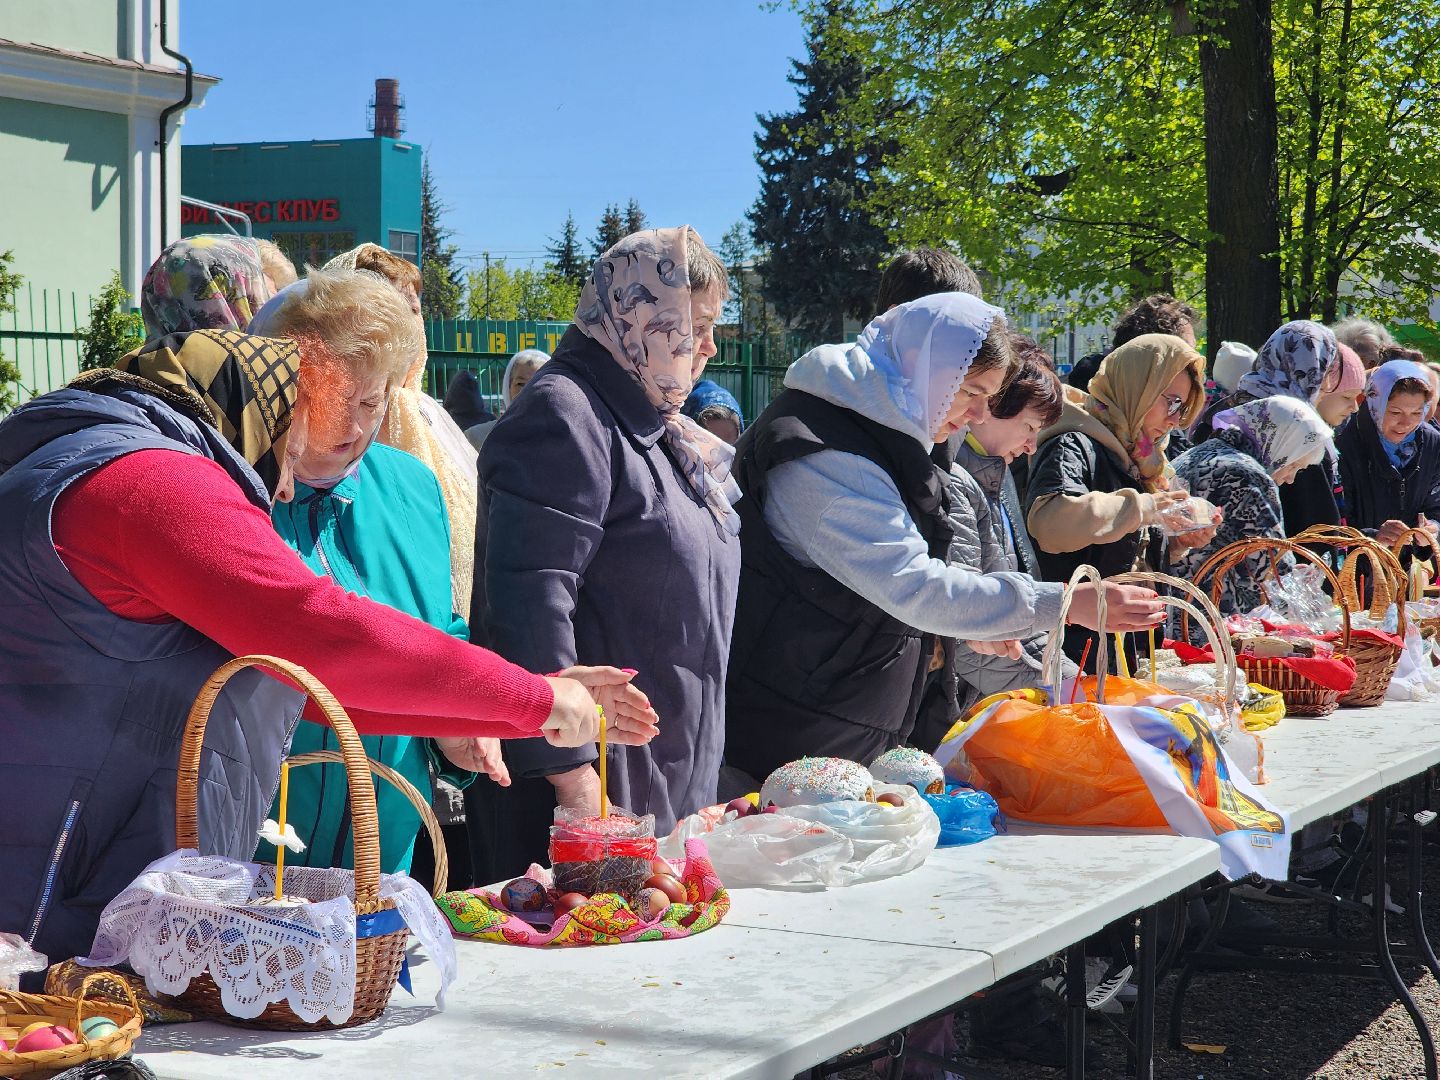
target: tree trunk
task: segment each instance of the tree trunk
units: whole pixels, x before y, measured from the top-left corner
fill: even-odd
[[[1207,345],[1212,359],[1222,340],[1234,340],[1258,347],[1280,324],[1281,302],[1279,248],[1277,116],[1272,51],[1271,0],[1221,0],[1214,4],[1196,5],[1203,14],[1200,57],[1205,103],[1207,222],[1211,235],[1206,254]]]

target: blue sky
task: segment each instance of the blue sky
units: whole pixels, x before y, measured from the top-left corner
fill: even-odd
[[[181,45],[200,71],[222,78],[200,109],[188,112],[181,135],[186,143],[361,137],[375,77],[396,77],[406,104],[406,139],[425,145],[462,254],[477,261],[482,250],[520,262],[539,255],[570,209],[587,243],[606,203],[637,198],[653,224],[691,223],[714,245],[759,192],[754,153],[755,114],[789,110],[796,101],[789,60],[803,52],[802,22],[788,6],[773,10],[755,0],[528,0],[500,5],[489,0],[347,0],[345,4],[255,0],[241,7],[193,0],[182,8]]]

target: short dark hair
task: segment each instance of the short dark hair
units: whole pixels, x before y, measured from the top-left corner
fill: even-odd
[[[954,292],[967,293],[983,299],[982,287],[977,275],[963,260],[950,252],[934,248],[922,247],[903,252],[893,258],[882,273],[877,296],[877,311],[882,313],[894,306],[939,293]]]
[[[1394,360],[1406,360],[1423,365],[1428,363],[1426,356],[1421,350],[1397,344],[1383,347],[1380,354],[1380,364]]]
[[[1033,340],[1023,335],[1010,333],[1009,344],[1015,360],[1014,370],[1006,385],[990,400],[990,411],[996,419],[1008,419],[1018,415],[1028,407],[1034,407],[1040,414],[1044,426],[1050,426],[1058,420],[1062,411],[1063,389],[1049,354]]]
[[[1432,392],[1432,388],[1427,381],[1422,382],[1419,378],[1405,377],[1396,381],[1392,386],[1389,397],[1393,398],[1396,394],[1419,394],[1428,400]]]
[[[967,372],[967,376],[976,374],[996,368],[1005,369],[1007,384],[1015,368],[1016,359],[1011,346],[1011,335],[1003,315],[997,315],[979,348]]]
[[[1156,294],[1142,299],[1120,316],[1113,328],[1112,350],[1135,338],[1146,334],[1157,333],[1178,336],[1181,328],[1187,325],[1193,329],[1198,324],[1200,317],[1196,309],[1168,294]]]

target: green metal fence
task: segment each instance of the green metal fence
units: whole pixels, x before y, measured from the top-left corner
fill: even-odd
[[[430,320],[426,322],[428,355],[426,390],[441,400],[453,377],[464,369],[474,373],[489,407],[498,414],[502,410],[503,371],[511,355],[523,348],[537,348],[552,353],[570,324],[561,322],[505,322],[489,320]],[[783,376],[791,361],[809,347],[802,339],[793,335],[757,341],[718,340],[718,354],[709,361],[704,375],[733,393],[741,405],[747,421],[757,416],[783,387]]]
[[[23,283],[9,299],[12,310],[0,314],[0,354],[19,368],[19,378],[11,384],[18,404],[62,386],[79,373],[80,353],[77,331],[82,313],[88,317],[90,299],[77,293],[54,289],[37,289]]]

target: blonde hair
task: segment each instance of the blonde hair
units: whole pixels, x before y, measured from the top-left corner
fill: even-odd
[[[321,342],[329,353],[344,363],[354,378],[364,380],[382,377],[392,386],[402,382],[415,357],[425,349],[423,326],[411,311],[407,300],[385,279],[371,271],[309,270],[303,286],[286,299],[265,332],[269,335]]]
[[[263,273],[269,277],[277,291],[296,281],[299,276],[293,263],[273,241],[266,239],[254,239]]]
[[[729,284],[728,273],[722,261],[707,247],[697,231],[687,226],[685,238],[688,285],[693,293],[704,292],[718,287],[723,299],[729,295]]]

